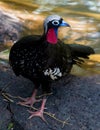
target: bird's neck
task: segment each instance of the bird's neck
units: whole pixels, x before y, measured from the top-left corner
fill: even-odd
[[[46,34],[45,35],[47,43],[48,42],[51,44],[57,44],[58,39],[57,36],[58,29],[56,28],[52,28],[48,29],[48,30]]]

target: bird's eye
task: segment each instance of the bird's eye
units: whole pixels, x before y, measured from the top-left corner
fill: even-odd
[[[59,21],[55,20],[53,22],[52,20],[52,24],[55,26],[58,26],[59,25]]]

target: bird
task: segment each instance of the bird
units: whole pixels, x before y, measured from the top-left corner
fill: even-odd
[[[61,16],[57,15],[53,14],[55,15],[50,15],[45,19],[43,24],[44,30],[43,34],[41,35],[31,35],[25,36],[18,40],[11,48],[9,56],[9,61],[10,65],[16,76],[23,76],[23,77],[32,81],[34,85],[34,89],[32,94],[33,95],[27,98],[22,98],[23,101],[19,102],[20,105],[28,105],[32,106],[37,102],[38,102],[42,101],[41,106],[37,111],[29,111],[30,115],[29,119],[36,116],[40,117],[40,118],[46,122],[44,115],[43,115],[47,99],[47,95],[52,92],[51,91],[51,83],[55,81],[59,80],[69,74],[74,64],[80,64],[83,62],[82,58],[85,59],[89,58],[88,56],[95,53],[93,49],[91,47],[83,45],[75,44],[66,44],[58,38],[58,29],[63,26],[63,27],[67,27],[71,28],[71,26],[66,22],[64,20]],[[42,89],[43,95],[44,95],[42,99],[37,99],[36,97],[38,90],[39,87],[43,88]]]

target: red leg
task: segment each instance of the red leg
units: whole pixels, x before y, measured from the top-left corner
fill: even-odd
[[[28,118],[31,119],[31,118],[36,116],[41,118],[41,119],[47,123],[47,122],[44,117],[43,113],[45,108],[46,100],[48,99],[44,98],[42,102],[41,108],[37,111],[35,112],[30,111],[28,112],[32,115]]]
[[[23,105],[28,105],[33,106],[34,103],[41,101],[41,99],[38,100],[35,98],[37,93],[37,89],[36,88],[33,92],[32,96],[27,98],[20,98],[24,101],[22,102],[18,102],[18,104],[25,106]]]

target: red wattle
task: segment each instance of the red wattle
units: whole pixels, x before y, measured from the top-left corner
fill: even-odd
[[[54,29],[52,28],[48,30],[46,37],[48,42],[52,44],[56,44],[57,42],[57,37]]]

